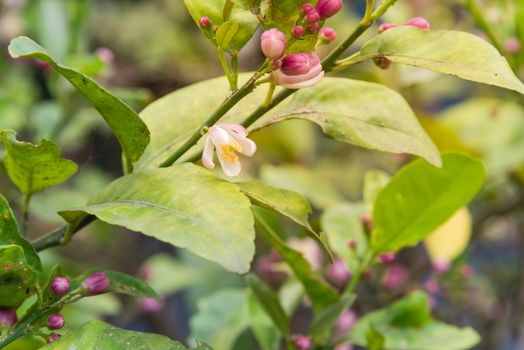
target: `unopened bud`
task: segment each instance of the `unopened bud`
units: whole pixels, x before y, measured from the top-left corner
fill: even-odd
[[[407,281],[408,275],[407,269],[403,266],[399,264],[396,264],[387,269],[382,281],[385,288],[390,289],[396,289]]]
[[[97,272],[92,274],[84,281],[82,285],[83,289],[87,291],[88,295],[94,295],[101,294],[105,292],[109,289],[110,283],[108,276],[103,272]]]
[[[11,327],[16,324],[17,320],[17,316],[15,311],[14,310],[10,310],[4,309],[5,310],[0,310],[0,326],[2,325],[6,325],[9,327]]]
[[[301,9],[300,10],[303,15],[305,15],[309,12],[315,8],[310,4],[308,3],[304,3],[301,7]]]
[[[430,29],[430,25],[428,21],[424,18],[422,17],[415,17],[411,19],[404,23],[404,25],[409,26],[413,26],[422,29]]]
[[[96,50],[96,54],[104,63],[108,65],[113,64],[115,60],[115,56],[113,51],[110,49],[106,47],[101,47]]]
[[[362,215],[360,219],[361,221],[364,232],[369,235],[373,231],[373,227],[372,218],[368,215],[364,214],[366,215]]]
[[[378,33],[381,33],[385,31],[393,28],[398,27],[398,24],[393,22],[389,23],[384,23],[380,25],[378,29]]]
[[[354,239],[352,239],[348,241],[348,247],[352,249],[356,249],[358,244],[358,242]]]
[[[336,322],[334,330],[334,338],[338,338],[346,336],[356,323],[358,319],[358,315],[354,311],[349,309],[344,311],[339,317]]]
[[[282,61],[282,66],[281,71],[287,75],[299,75],[304,74],[310,71],[312,67],[316,66],[320,63],[320,59],[315,54],[311,53],[299,53],[285,56]]]
[[[164,304],[163,301],[158,301],[154,298],[144,297],[139,300],[141,310],[146,313],[155,313],[159,311],[163,308]]]
[[[340,259],[341,258],[336,258],[333,263],[327,266],[326,271],[326,276],[327,280],[333,284],[336,288],[343,289],[347,285],[351,277],[350,272],[344,260]]]
[[[64,326],[65,322],[63,315],[59,314],[54,314],[50,316],[49,316],[47,321],[47,325],[49,329],[56,330],[60,329]]]
[[[337,36],[337,35],[336,31],[332,28],[328,27],[324,27],[320,32],[320,38],[323,42],[328,43],[330,43],[336,40]]]
[[[56,333],[53,333],[49,336],[48,340],[48,344],[49,344],[57,340],[61,337],[61,335]]]
[[[451,265],[449,261],[445,261],[441,260],[442,261],[436,261],[432,263],[432,269],[435,274],[444,274],[450,271]]]
[[[318,33],[321,27],[320,23],[319,22],[315,22],[307,25],[307,29],[309,33]]]
[[[297,350],[309,350],[313,349],[313,341],[308,337],[304,335],[298,335],[293,337],[293,344],[294,344]]]
[[[389,253],[384,253],[379,255],[379,259],[381,263],[385,265],[393,263],[396,259],[396,257],[395,253],[391,252],[387,252]]]
[[[303,27],[299,25],[298,25],[293,28],[292,33],[293,37],[298,38],[302,37],[303,36],[305,31]]]
[[[519,39],[515,37],[511,37],[506,40],[504,45],[506,50],[509,54],[515,54],[519,52],[521,48],[521,43]]]
[[[212,24],[211,19],[207,16],[203,16],[199,21],[200,26],[203,28],[209,28]]]
[[[70,289],[71,285],[69,279],[65,277],[62,277],[58,276],[53,279],[51,283],[51,289],[54,294],[58,296],[62,296],[68,293]]]
[[[264,54],[267,58],[274,59],[278,59],[282,57],[286,49],[286,35],[274,27],[262,33],[261,38],[261,48]]]
[[[333,16],[338,13],[341,9],[343,5],[343,0],[321,0],[316,4],[316,9],[319,14],[321,18],[325,19]]]
[[[315,10],[313,9],[306,13],[305,18],[306,22],[310,24],[316,23],[320,20],[320,16],[318,12]]]

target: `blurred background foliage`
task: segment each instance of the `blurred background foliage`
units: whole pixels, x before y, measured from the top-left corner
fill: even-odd
[[[102,82],[138,111],[157,98],[196,81],[222,75],[215,50],[198,31],[180,0],[1,0],[0,5],[0,127],[17,130],[21,138],[37,144],[43,137],[56,141],[66,157],[80,164],[80,170],[69,182],[35,196],[31,206],[30,225],[33,239],[61,224],[56,211],[80,205],[120,173],[121,158],[118,143],[82,97],[44,64],[8,58],[6,47],[12,37],[28,34],[58,58]],[[402,251],[396,264],[373,270],[363,286],[354,312],[361,314],[383,306],[417,288],[431,293],[434,313],[444,321],[459,325],[473,325],[484,339],[478,349],[524,349],[524,115],[523,96],[497,88],[479,85],[410,67],[394,65],[384,72],[369,62],[353,67],[345,76],[383,83],[402,93],[420,118],[421,122],[441,150],[460,150],[484,159],[490,176],[484,191],[469,208],[472,217],[446,226],[443,235],[471,238],[470,245],[453,253],[453,265],[447,273],[435,269],[424,245]],[[73,272],[92,265],[119,270],[145,278],[165,298],[161,306],[146,300],[134,301],[109,295],[86,300],[64,310],[70,328],[91,319],[103,318],[121,327],[161,333],[186,342],[191,334],[206,340],[219,350],[255,348],[253,334],[246,329],[245,306],[241,301],[246,293],[242,278],[156,240],[98,222],[83,230],[68,247],[44,252],[44,263],[49,267],[60,261]],[[255,158],[245,162],[248,170],[244,176],[304,194],[315,208],[311,222],[329,233],[336,250],[351,268],[351,259],[344,256],[344,233],[360,231],[365,178],[377,177],[374,169],[390,175],[409,161],[409,157],[372,152],[325,139],[313,124],[291,120],[252,135],[260,148]],[[519,0],[476,0],[492,32],[487,34],[468,8],[470,1],[436,0],[400,0],[383,20],[402,22],[415,15],[427,17],[434,29],[453,29],[476,33],[497,44],[522,79],[524,75],[524,14]],[[300,292],[268,248],[259,243],[253,269],[279,289],[290,309],[300,298]],[[297,227],[277,217],[270,217],[272,224],[281,227],[314,265],[330,279],[331,269]],[[338,32],[339,41],[353,28],[361,14],[364,1],[348,1],[344,12],[330,23]],[[241,70],[247,71],[257,67],[262,60],[256,38],[240,53]],[[22,199],[0,167],[0,191],[19,210]],[[297,308],[294,330],[300,333],[310,316],[306,308]],[[446,254],[450,238],[431,243]],[[360,44],[375,34],[371,31],[361,39]]]

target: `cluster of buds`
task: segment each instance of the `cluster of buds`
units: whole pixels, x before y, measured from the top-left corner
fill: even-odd
[[[303,4],[301,8],[301,12],[308,32],[313,33],[318,33],[321,27],[321,21],[331,17],[338,13],[341,9],[343,5],[343,0],[320,0],[315,7],[308,3]]]

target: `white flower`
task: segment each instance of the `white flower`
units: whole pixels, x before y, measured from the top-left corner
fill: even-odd
[[[244,127],[238,124],[223,124],[217,125],[210,128],[206,139],[202,159],[202,163],[206,168],[213,169],[215,165],[213,160],[215,148],[221,166],[225,174],[231,177],[239,175],[241,168],[239,157],[236,153],[240,153],[246,156],[252,156],[256,151],[256,144],[251,140],[247,138],[248,132]]]

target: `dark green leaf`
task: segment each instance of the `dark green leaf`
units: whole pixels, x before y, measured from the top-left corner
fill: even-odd
[[[121,144],[124,155],[129,167],[140,158],[149,142],[149,132],[145,124],[135,112],[126,104],[121,100],[110,93],[93,80],[83,74],[56,61],[40,46],[32,40],[26,37],[19,37],[12,40],[9,46],[10,55],[15,58],[22,57],[28,57],[37,59],[48,63],[59,73],[65,77],[69,82],[83,94],[100,113],[115,134]]]
[[[15,307],[21,304],[27,297],[31,296],[34,290],[37,277],[36,273],[28,263],[25,257],[23,248],[17,245],[0,245],[0,307]]]
[[[277,295],[273,292],[269,286],[255,275],[251,274],[246,277],[246,282],[267,314],[273,321],[273,322],[283,336],[288,337],[290,332],[289,327],[289,319],[281,305]]]
[[[524,94],[524,85],[514,74],[506,59],[492,46],[488,42],[477,35],[458,31],[424,30],[407,26],[402,26],[383,33],[370,41],[362,47],[361,54],[364,58],[387,57],[390,61],[414,66],[457,76],[464,79],[497,86],[516,91]]]
[[[135,332],[122,329],[115,327],[101,321],[91,321],[78,328],[75,329],[56,341],[40,349],[43,350],[102,350],[100,349],[120,350],[189,350],[180,343],[173,341],[167,337],[149,333]]]
[[[36,272],[40,271],[42,267],[41,266],[40,258],[33,247],[26,239],[22,237],[12,211],[6,199],[0,194],[0,216],[1,220],[0,229],[0,245],[18,245],[24,250],[25,259],[30,267]]]
[[[370,327],[370,329],[366,335],[366,341],[367,349],[370,350],[383,350],[384,348],[385,343],[385,339],[382,334],[372,327]]]
[[[220,179],[204,168],[188,163],[175,165],[169,168],[150,170],[125,176],[116,180],[90,201],[87,206],[60,213],[67,221],[75,223],[87,213],[96,216],[104,222],[129,228],[182,248],[186,248],[195,254],[219,264],[231,271],[241,273],[248,272],[254,253],[254,236],[253,219],[250,209],[250,202],[235,185]]]
[[[73,161],[61,159],[59,147],[52,142],[47,140],[42,140],[41,145],[36,145],[26,142],[21,142],[16,139],[16,132],[9,130],[0,130],[0,143],[5,147],[4,162],[9,177],[21,192],[29,196],[50,187],[60,184],[70,178],[77,170],[77,166]]]

